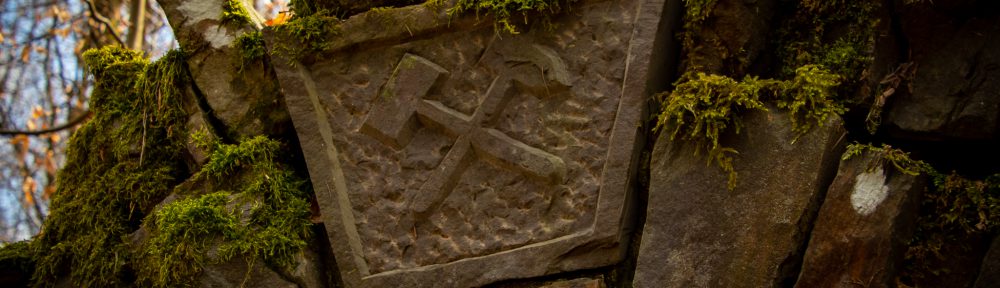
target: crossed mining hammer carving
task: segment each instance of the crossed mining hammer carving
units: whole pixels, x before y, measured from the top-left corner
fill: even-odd
[[[448,71],[424,58],[410,54],[404,55],[362,127],[361,132],[373,137],[390,146],[400,149],[408,144],[419,124],[439,130],[456,139],[450,150],[418,192],[411,200],[409,207],[413,213],[424,214],[444,201],[451,192],[470,163],[477,158],[506,169],[519,172],[529,177],[554,184],[562,184],[566,174],[565,162],[559,157],[514,139],[495,129],[482,127],[501,114],[511,97],[512,80],[504,76],[496,77],[486,92],[486,96],[471,116],[447,107],[438,101],[423,99],[433,88],[445,79]]]

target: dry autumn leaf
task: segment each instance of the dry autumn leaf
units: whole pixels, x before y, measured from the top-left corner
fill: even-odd
[[[283,24],[287,22],[291,17],[291,13],[289,12],[280,12],[275,18],[265,21],[265,25],[268,26],[274,26]]]
[[[24,199],[25,203],[29,204],[34,204],[34,199],[33,195],[36,188],[37,184],[34,179],[30,175],[23,180],[22,188],[24,195]]]

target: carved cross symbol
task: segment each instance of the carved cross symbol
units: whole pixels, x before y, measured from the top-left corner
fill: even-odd
[[[535,179],[555,184],[561,184],[566,176],[566,166],[561,158],[512,138],[500,131],[482,126],[492,122],[501,114],[512,96],[511,89],[512,80],[504,76],[495,77],[480,105],[471,116],[450,108],[437,101],[422,99],[444,79],[448,71],[424,58],[406,53],[400,62],[362,127],[361,132],[399,150],[408,144],[419,124],[439,130],[456,139],[450,150],[410,203],[411,211],[422,214],[439,205],[451,192],[470,163],[479,158],[502,168],[518,172]]]

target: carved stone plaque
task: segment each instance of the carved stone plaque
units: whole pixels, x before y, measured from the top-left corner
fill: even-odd
[[[517,35],[494,32],[491,18],[449,18],[443,11],[417,6],[355,16],[343,22],[340,35],[331,40],[330,50],[292,62],[278,55],[274,62],[307,162],[322,217],[342,280],[350,287],[456,287],[479,286],[493,282],[610,265],[623,259],[628,198],[636,164],[639,131],[656,64],[651,61],[661,24],[664,1],[579,1],[554,18],[551,30],[538,25]]]

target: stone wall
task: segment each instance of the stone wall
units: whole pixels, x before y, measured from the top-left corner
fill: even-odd
[[[997,147],[1000,133],[995,46],[1000,26],[1000,6],[989,1],[877,1],[607,0],[537,1],[528,12],[468,6],[476,1],[343,1],[293,2],[302,13],[283,25],[266,28],[252,10],[236,24],[221,20],[222,11],[245,1],[165,1],[160,1],[186,55],[183,65],[187,82],[178,85],[184,135],[170,137],[185,168],[130,216],[114,245],[131,253],[110,277],[94,283],[80,274],[91,267],[69,264],[34,274],[34,285],[168,285],[287,287],[991,287],[1000,272],[996,221],[1000,221],[1000,182]],[[233,225],[210,226],[193,242],[165,242],[164,210],[218,214]],[[37,256],[61,250],[57,235],[0,255],[0,267],[50,267]],[[121,161],[143,163],[145,144],[131,143]],[[156,254],[150,243],[188,250]]]

